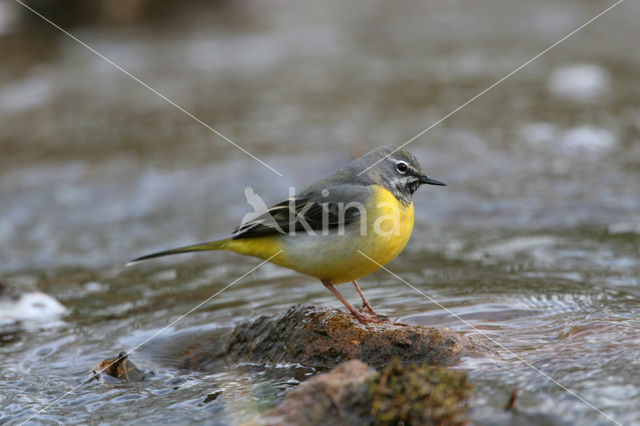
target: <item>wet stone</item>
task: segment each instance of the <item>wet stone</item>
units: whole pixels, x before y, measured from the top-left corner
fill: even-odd
[[[154,373],[141,370],[130,361],[125,353],[120,353],[116,357],[103,360],[92,369],[93,376],[96,380],[100,380],[104,383],[110,385],[121,383],[138,382],[148,380]]]
[[[260,419],[256,419],[252,424],[271,425],[315,425],[338,424],[381,425],[462,425],[467,423],[466,415],[467,401],[472,391],[472,386],[468,381],[465,373],[446,368],[423,365],[404,365],[395,358],[387,367],[378,372],[362,362],[354,360],[343,363],[329,372],[314,377],[289,392],[280,404]]]
[[[451,365],[462,356],[487,353],[486,348],[465,335],[445,328],[441,329],[416,325],[402,325],[391,322],[363,325],[346,312],[322,307],[304,306],[294,306],[285,313],[277,316],[260,316],[254,319],[240,322],[231,330],[217,332],[202,342],[190,348],[182,354],[182,367],[190,369],[213,369],[239,362],[280,363],[295,363],[318,368],[332,368],[345,361],[358,359],[375,368],[386,366],[395,357],[404,363],[425,363],[431,365]]]

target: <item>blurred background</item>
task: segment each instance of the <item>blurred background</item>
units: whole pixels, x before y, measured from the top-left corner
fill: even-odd
[[[76,386],[96,362],[137,344],[257,264],[257,260],[224,253],[177,256],[123,269],[127,260],[155,250],[226,236],[248,211],[243,189],[250,184],[269,204],[287,198],[289,185],[301,189],[378,145],[403,143],[614,3],[595,1],[363,1],[294,1],[32,0],[26,4],[283,174],[277,175],[14,0],[0,0],[0,281],[7,285],[0,325],[0,359],[4,382],[0,384],[0,422],[25,421],[37,407]],[[415,195],[416,227],[410,244],[389,268],[543,371],[625,424],[639,423],[640,283],[640,36],[640,3],[627,0],[407,146],[431,176],[447,182],[447,188],[423,188]],[[196,336],[259,314],[278,313],[297,303],[340,305],[318,282],[267,264],[131,356],[135,362],[158,372],[156,381],[106,389],[99,383],[84,386],[36,418],[42,421],[98,421],[106,411],[110,420],[241,422],[277,403],[285,391],[316,371],[299,366],[237,366],[223,372],[187,373],[176,367],[172,339],[181,332]],[[469,415],[475,423],[608,424],[605,418],[498,347],[495,360],[462,362],[478,387]],[[383,271],[362,280],[361,286],[375,307],[409,322],[475,332]],[[10,311],[15,294],[48,293],[62,304],[52,317],[38,315],[26,321]],[[520,412],[506,415],[502,410],[513,386],[520,386]],[[206,398],[219,390],[223,398]],[[345,287],[347,298],[358,297]]]

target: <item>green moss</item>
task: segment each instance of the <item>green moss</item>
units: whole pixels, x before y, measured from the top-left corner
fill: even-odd
[[[376,424],[385,425],[461,425],[466,424],[465,412],[467,407],[466,402],[471,393],[473,387],[468,381],[465,373],[445,368],[422,365],[403,365],[398,359],[394,360],[372,379],[367,384],[372,403],[371,413]]]

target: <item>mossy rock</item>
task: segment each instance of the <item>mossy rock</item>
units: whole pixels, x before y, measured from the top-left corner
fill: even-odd
[[[396,359],[374,377],[367,380],[367,385],[371,402],[371,413],[374,424],[387,425],[461,425],[466,424],[465,414],[467,407],[467,400],[474,387],[467,381],[467,375],[459,371],[453,370],[447,368],[424,365],[404,365]]]

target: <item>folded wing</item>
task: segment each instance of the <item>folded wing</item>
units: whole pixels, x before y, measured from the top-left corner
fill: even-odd
[[[288,234],[295,230],[296,233],[311,230],[320,232],[324,229],[331,231],[340,227],[341,223],[345,226],[358,222],[361,218],[361,212],[365,207],[371,195],[371,188],[361,185],[340,185],[316,189],[315,185],[293,198],[286,200],[271,207],[264,213],[253,220],[235,228],[232,234],[233,239],[249,238],[269,235]]]

